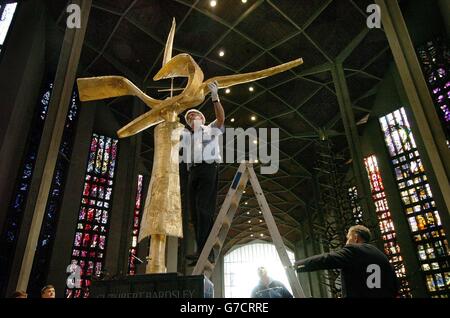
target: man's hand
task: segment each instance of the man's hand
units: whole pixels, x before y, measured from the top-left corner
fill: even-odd
[[[215,81],[211,83],[206,84],[211,92],[211,97],[213,102],[215,102],[219,101],[218,90],[218,83],[219,82]]]
[[[295,270],[301,272],[299,271],[304,271],[305,267],[305,265],[304,265],[302,260],[301,260],[294,262],[294,263],[291,267]]]
[[[225,117],[224,110],[220,102],[218,94],[218,83],[219,82],[215,81],[207,84],[209,89],[211,92],[211,97],[214,107],[216,117],[216,121],[217,127],[221,127],[223,126],[225,121]]]
[[[297,267],[294,263],[294,265],[285,266],[285,269],[292,269],[296,270],[297,268]]]

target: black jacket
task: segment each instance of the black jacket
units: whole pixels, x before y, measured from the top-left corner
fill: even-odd
[[[349,244],[339,250],[315,256],[296,262],[298,266],[298,271],[311,271],[320,270],[341,269],[342,292],[343,297],[354,298],[390,298],[398,296],[399,284],[394,270],[387,257],[379,250],[375,247],[371,245],[363,243],[364,244]],[[373,276],[376,271],[372,267],[367,267],[372,264],[379,265],[380,279],[380,288],[367,283],[373,282]]]
[[[268,286],[268,287],[264,286],[261,282],[253,289],[251,296],[253,298],[293,298],[292,294],[290,293],[282,283],[278,281],[272,280]]]

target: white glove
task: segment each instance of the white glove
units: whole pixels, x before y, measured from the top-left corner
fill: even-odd
[[[209,89],[211,93],[211,97],[213,102],[220,101],[219,99],[218,92],[218,82],[216,81],[212,82],[207,84]]]

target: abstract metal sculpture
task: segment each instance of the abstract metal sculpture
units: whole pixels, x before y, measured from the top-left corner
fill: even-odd
[[[170,97],[164,100],[155,99],[147,95],[126,78],[119,76],[107,76],[77,79],[80,101],[90,101],[122,96],[133,95],[142,100],[151,110],[138,117],[118,131],[118,136],[122,138],[132,136],[146,129],[156,125],[154,139],[154,160],[151,179],[143,213],[139,241],[151,235],[149,262],[146,269],[146,273],[161,273],[166,271],[165,262],[165,245],[167,236],[182,237],[182,222],[179,177],[179,167],[178,156],[172,156],[174,148],[178,146],[179,139],[183,125],[179,123],[179,114],[202,103],[209,92],[207,84],[217,80],[219,88],[225,88],[265,78],[285,71],[302,64],[303,60],[299,59],[260,71],[242,74],[214,77],[203,82],[204,74],[198,65],[189,54],[179,54],[172,58],[172,50],[176,24],[174,18],[165,48],[162,68],[154,77],[154,81],[179,77],[187,77],[188,81],[186,86],[179,95],[173,96],[173,88]]]

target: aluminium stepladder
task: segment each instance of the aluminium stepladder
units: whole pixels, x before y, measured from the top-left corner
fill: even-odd
[[[289,259],[283,240],[279,232],[269,206],[266,200],[254,170],[252,164],[247,162],[242,162],[237,171],[210,233],[193,271],[191,275],[204,275],[210,278],[214,270],[215,265],[227,236],[240,201],[249,179],[271,236],[281,261],[285,269],[294,297],[303,299],[305,295]],[[207,259],[211,251],[213,251],[216,257],[213,264]]]

